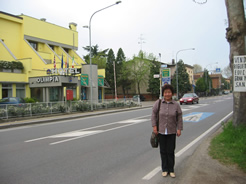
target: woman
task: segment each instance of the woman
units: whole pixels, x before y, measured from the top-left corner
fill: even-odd
[[[164,98],[161,101],[159,115],[159,133],[157,130],[156,122],[156,118],[158,114],[158,108],[159,100],[157,100],[153,106],[152,115],[152,123],[153,131],[155,134],[159,134],[159,143],[161,159],[162,167],[162,176],[166,177],[169,173],[172,178],[175,178],[174,168],[175,160],[175,158],[176,135],[179,137],[181,134],[181,130],[183,130],[183,126],[182,113],[181,109],[179,105],[176,101],[172,100],[172,97],[174,93],[174,90],[172,86],[168,84],[167,84],[162,87],[162,93]]]

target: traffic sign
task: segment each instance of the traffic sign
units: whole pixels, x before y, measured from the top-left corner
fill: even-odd
[[[216,68],[216,73],[220,73],[220,68]]]
[[[170,77],[170,69],[168,68],[164,69],[162,69],[162,77]]]
[[[166,78],[162,78],[162,86],[166,84],[171,84],[171,80],[170,77],[164,77]]]
[[[154,76],[152,77],[156,78],[160,78],[160,75],[158,74],[154,74]]]

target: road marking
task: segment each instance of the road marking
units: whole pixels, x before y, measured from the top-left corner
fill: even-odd
[[[183,118],[183,122],[195,122],[195,123],[205,119],[214,114],[215,113],[209,112],[192,112],[192,113],[184,115]]]
[[[183,121],[186,122],[190,121],[193,122],[198,122],[203,114],[201,113],[197,113],[199,114],[189,114],[185,116],[183,116]]]
[[[186,151],[199,141],[206,135],[210,132],[223,121],[228,118],[228,117],[232,115],[233,111],[231,112],[226,116],[219,121],[214,125],[202,134],[190,143],[174,155],[176,156],[174,157],[178,157],[180,156]],[[143,177],[142,180],[149,180],[153,177],[159,172],[161,171],[161,167],[158,167],[156,168]]]
[[[145,180],[149,180],[153,177],[160,171],[161,171],[161,167],[160,166],[156,168],[149,173],[141,179]]]
[[[42,137],[25,141],[27,143],[42,140],[51,138],[61,138],[72,137],[72,138],[56,142],[49,144],[52,145],[56,144],[73,140],[88,136],[104,132],[113,130],[140,123],[148,121],[150,121],[150,119],[142,119],[140,118],[145,118],[151,116],[149,115],[145,115],[147,116],[143,116],[136,118],[131,119],[115,122],[114,122],[102,125],[92,127],[68,132],[63,133],[49,136]],[[112,125],[116,125],[117,124],[123,124],[120,126],[104,130],[98,130],[94,131],[91,129],[99,129],[108,126]],[[125,124],[127,125],[124,125]]]

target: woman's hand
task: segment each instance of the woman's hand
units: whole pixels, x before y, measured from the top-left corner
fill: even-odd
[[[154,126],[153,128],[153,132],[156,134],[158,134],[157,127],[158,126]]]
[[[177,136],[179,137],[181,134],[181,130],[177,130]]]

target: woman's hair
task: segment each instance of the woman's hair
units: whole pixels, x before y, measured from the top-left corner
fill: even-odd
[[[174,94],[174,90],[173,86],[169,84],[165,84],[162,88],[162,96],[164,92],[164,91],[168,89],[170,89],[172,93],[173,94]]]

